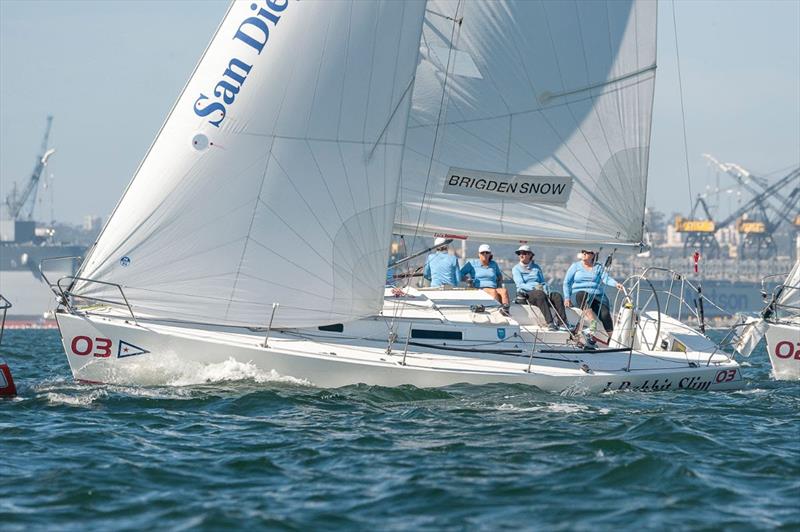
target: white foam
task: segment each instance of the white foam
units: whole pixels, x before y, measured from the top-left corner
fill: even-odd
[[[524,412],[542,411],[572,414],[570,413],[584,412],[590,410],[589,406],[571,403],[550,403],[543,405],[539,405],[522,407],[507,403],[503,403],[496,408],[499,410],[510,410]],[[610,413],[608,409],[602,408],[599,409],[599,413],[604,414]]]
[[[245,381],[250,381],[258,383],[279,382],[308,386],[314,385],[309,381],[279,374],[273,370],[260,369],[252,362],[240,362],[231,357],[221,362],[208,364],[194,361],[188,361],[176,355],[168,353],[156,358],[139,361],[131,360],[109,369],[111,374],[100,379],[120,384],[126,393],[132,393],[128,386],[136,389],[155,386],[184,387],[213,383]],[[158,397],[163,392],[154,392]],[[148,396],[147,392],[141,392]]]
[[[308,386],[312,385],[310,381],[289,376],[283,376],[272,370],[267,371],[259,369],[251,362],[243,363],[230,358],[220,363],[204,365],[198,364],[185,364],[180,373],[170,380],[167,384],[173,386],[187,386],[210,383],[242,381],[250,380],[259,383],[280,382]]]
[[[103,389],[94,389],[86,393],[79,393],[75,395],[65,393],[53,392],[48,392],[43,395],[50,403],[55,405],[80,406],[87,406],[93,403],[97,400],[107,397],[107,392]]]
[[[547,410],[552,412],[565,413],[574,413],[586,411],[590,408],[584,405],[565,403],[552,403],[547,406]]]

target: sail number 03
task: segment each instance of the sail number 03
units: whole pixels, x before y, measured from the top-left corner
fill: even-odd
[[[788,359],[793,357],[795,359],[800,360],[800,343],[797,344],[796,350],[793,342],[784,340],[779,342],[776,344],[774,354],[779,358],[784,359]]]
[[[107,338],[95,338],[93,339],[87,336],[77,336],[72,339],[71,345],[71,349],[74,354],[81,356],[86,356],[93,353],[93,357],[103,358],[111,357],[111,348],[113,343],[111,339]]]

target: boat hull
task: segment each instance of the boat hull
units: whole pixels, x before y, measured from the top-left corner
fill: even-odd
[[[765,334],[768,353],[772,365],[774,378],[778,380],[800,380],[800,323],[769,323]]]
[[[438,387],[461,383],[477,384],[502,383],[527,384],[547,391],[565,393],[597,393],[609,391],[726,390],[742,388],[744,382],[738,364],[726,357],[684,353],[673,358],[660,358],[634,352],[592,353],[577,351],[562,354],[506,355],[491,353],[466,354],[443,349],[405,348],[401,342],[388,354],[386,342],[342,341],[328,337],[312,339],[295,336],[287,332],[273,331],[265,348],[263,333],[199,330],[160,324],[135,323],[120,318],[90,316],[60,312],[56,314],[63,344],[74,378],[80,381],[129,385],[161,385],[180,384],[185,373],[234,361],[285,377],[292,377],[318,387],[337,387],[361,383],[384,386],[413,385],[419,387]],[[699,361],[692,367],[685,365],[684,359],[696,355]],[[630,358],[630,371],[624,370]]]

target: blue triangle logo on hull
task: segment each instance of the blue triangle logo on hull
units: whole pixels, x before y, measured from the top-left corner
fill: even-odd
[[[120,340],[118,348],[118,353],[117,357],[121,358],[139,355],[149,353],[151,352],[147,350],[130,343]]]

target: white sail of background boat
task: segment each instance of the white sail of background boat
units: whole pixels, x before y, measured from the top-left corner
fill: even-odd
[[[749,356],[762,337],[766,337],[767,350],[773,370],[774,377],[779,380],[793,380],[800,379],[800,259],[798,259],[782,284],[776,286],[771,294],[762,290],[767,304],[760,317],[749,320],[737,346],[737,350],[744,356]],[[776,276],[765,278],[762,284],[768,279]]]
[[[385,270],[393,227],[409,234],[452,234],[566,244],[638,246],[641,240],[655,62],[655,3],[644,1],[610,2],[316,1],[235,1],[76,278],[59,281],[62,304],[56,314],[72,373],[78,380],[145,384],[166,383],[177,366],[234,360],[329,387],[350,384],[441,386],[456,383],[516,382],[556,391],[732,389],[743,385],[739,365],[703,336],[666,317],[640,316],[637,326],[630,308],[611,349],[588,353],[575,348],[568,332],[542,330],[534,310],[518,306],[507,319],[482,290],[384,291]],[[488,308],[485,313],[469,310],[474,301]]]

